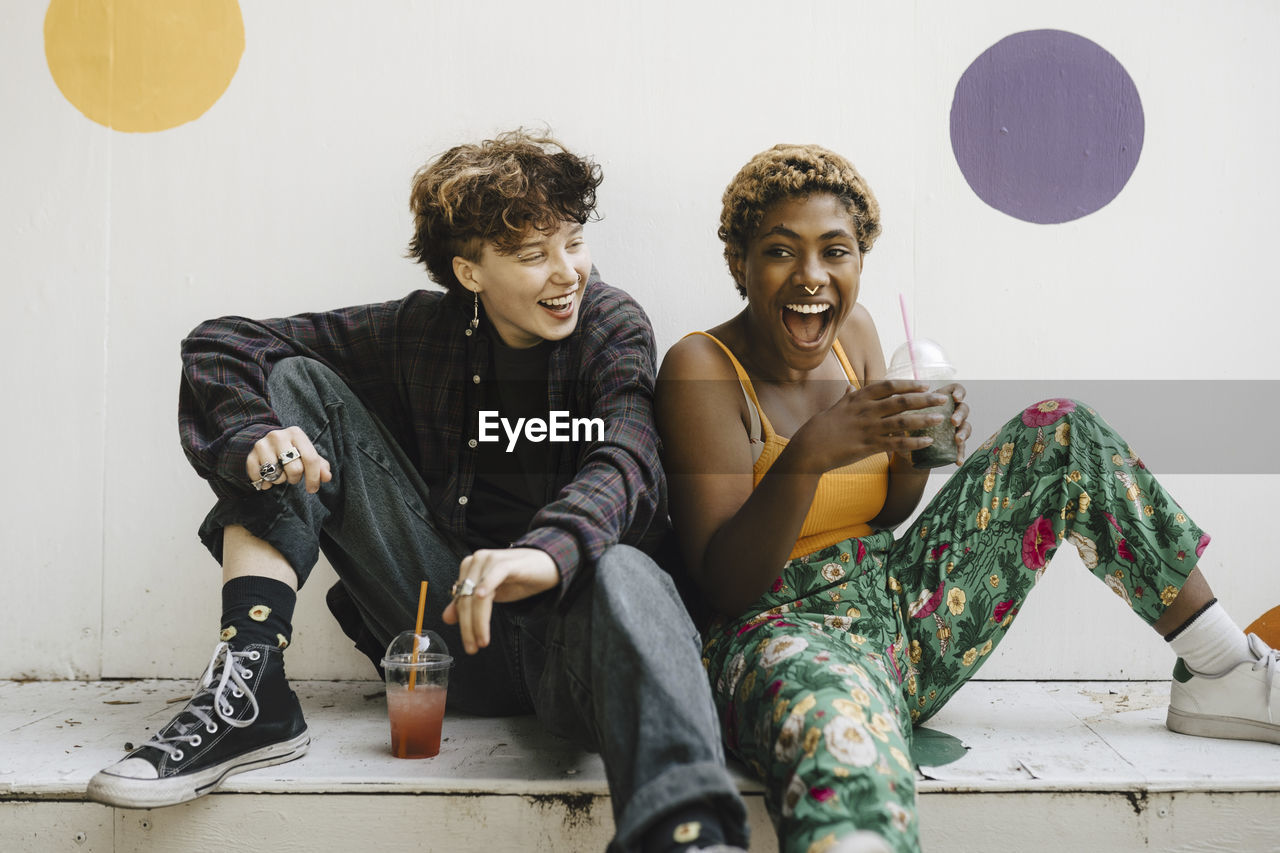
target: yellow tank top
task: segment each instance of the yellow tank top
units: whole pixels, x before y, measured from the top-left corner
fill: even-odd
[[[853,464],[828,471],[821,478],[798,539],[790,554],[792,560],[850,538],[868,536],[874,531],[867,523],[881,511],[887,496],[889,458],[883,453],[862,459]],[[762,448],[753,466],[753,486],[757,485],[788,443],[788,438],[777,435],[762,408],[748,374],[727,346],[707,332],[693,332],[711,338],[730,358],[750,405],[758,415],[763,431]],[[838,340],[832,348],[854,388],[861,387],[857,377]]]

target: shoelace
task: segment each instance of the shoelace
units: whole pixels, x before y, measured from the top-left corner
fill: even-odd
[[[1274,725],[1275,723],[1271,701],[1273,694],[1273,686],[1280,671],[1280,650],[1270,649],[1258,638],[1256,651],[1261,654],[1252,667],[1255,672],[1261,669],[1265,670],[1265,680],[1266,686],[1268,723]],[[1256,635],[1250,634],[1250,642],[1253,646]]]
[[[257,719],[259,711],[257,700],[245,680],[253,678],[253,672],[241,663],[242,660],[257,661],[262,657],[259,651],[235,651],[224,641],[216,646],[208,666],[201,678],[199,688],[183,713],[196,717],[195,721],[177,721],[171,728],[171,735],[157,734],[144,745],[166,752],[174,761],[182,761],[185,752],[176,744],[183,743],[195,748],[201,744],[202,738],[197,729],[202,727],[210,734],[217,733],[218,725],[210,711],[225,724],[237,728],[247,727]],[[233,719],[234,709],[228,694],[237,699],[247,696],[251,707],[251,714],[243,720]],[[211,700],[208,704],[197,704],[206,697]],[[219,670],[216,688],[210,689]]]

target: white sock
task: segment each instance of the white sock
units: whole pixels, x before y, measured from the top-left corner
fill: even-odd
[[[1224,672],[1243,662],[1254,660],[1254,656],[1243,632],[1228,615],[1223,607],[1215,601],[1166,638],[1170,647],[1195,674],[1216,675]]]

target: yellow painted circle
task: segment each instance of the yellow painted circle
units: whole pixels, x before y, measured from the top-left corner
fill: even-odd
[[[66,99],[88,118],[107,127],[126,132],[152,132],[172,128],[198,118],[214,104],[230,84],[244,50],[244,24],[237,0],[51,0],[45,19],[44,32],[46,58],[54,80]]]

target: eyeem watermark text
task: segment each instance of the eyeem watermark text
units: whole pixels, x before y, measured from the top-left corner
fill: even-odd
[[[550,411],[547,419],[537,418],[517,418],[514,422],[501,416],[494,410],[480,410],[478,425],[478,441],[483,442],[496,442],[501,440],[498,428],[507,436],[506,452],[511,453],[522,435],[526,441],[537,443],[544,441],[557,442],[603,441],[604,437],[604,422],[602,418],[571,418],[569,411]]]

